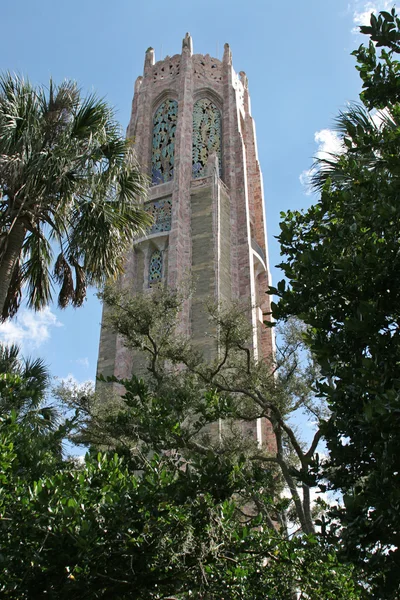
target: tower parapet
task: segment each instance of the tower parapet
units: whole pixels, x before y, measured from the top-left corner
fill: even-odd
[[[187,33],[182,42],[182,53],[156,62],[153,48],[146,50],[143,76],[137,78],[127,136],[135,141],[136,152],[142,168],[150,176],[151,184],[147,208],[154,218],[154,223],[147,236],[136,241],[127,261],[122,283],[134,292],[142,292],[160,281],[175,288],[191,274],[196,290],[191,300],[186,303],[182,320],[182,330],[193,338],[200,348],[211,356],[215,350],[207,318],[203,308],[204,302],[211,297],[222,303],[239,299],[246,303],[253,330],[253,352],[259,359],[271,357],[273,349],[272,333],[262,325],[263,313],[269,312],[269,298],[265,293],[269,284],[269,277],[262,176],[258,160],[254,122],[251,115],[247,76],[242,70],[238,76],[232,67],[232,55],[229,45],[225,43],[222,61],[209,55],[194,54],[191,36]],[[132,356],[117,337],[102,330],[98,367],[100,374],[128,377],[132,369]],[[257,426],[249,424],[249,432],[261,441],[266,435],[259,422]]]

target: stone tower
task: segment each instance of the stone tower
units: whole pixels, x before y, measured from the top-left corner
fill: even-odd
[[[265,217],[262,177],[258,160],[254,122],[251,116],[247,77],[244,72],[234,73],[229,45],[225,44],[222,62],[207,55],[193,54],[191,37],[188,33],[183,40],[182,53],[156,62],[153,48],[146,50],[143,76],[137,77],[127,137],[134,139],[136,151],[143,170],[150,175],[151,185],[147,207],[154,217],[154,225],[145,238],[138,239],[128,257],[122,283],[136,294],[161,281],[174,288],[191,274],[195,283],[195,294],[185,308],[182,318],[182,327],[206,353],[212,352],[210,337],[204,334],[210,326],[202,305],[211,296],[221,302],[237,299],[248,301],[248,312],[253,328],[253,352],[258,359],[270,357],[273,350],[272,332],[263,325],[263,313],[269,312],[269,297],[265,293],[269,283]],[[116,335],[102,328],[97,372],[126,378],[132,370],[132,356]],[[266,421],[245,425],[260,444],[271,438]]]

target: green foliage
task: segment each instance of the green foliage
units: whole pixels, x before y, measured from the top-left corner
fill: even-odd
[[[87,455],[83,465],[64,464],[61,470],[35,480],[19,477],[13,465],[15,458],[12,450],[19,424],[0,422],[1,472],[0,502],[2,535],[0,542],[0,588],[4,598],[39,598],[47,596],[54,598],[121,598],[160,599],[172,595],[180,598],[239,599],[246,598],[284,600],[291,596],[293,577],[304,587],[309,599],[325,597],[352,600],[356,598],[349,570],[340,565],[329,547],[322,547],[313,536],[283,541],[269,530],[262,531],[260,518],[250,518],[244,523],[237,519],[237,504],[231,499],[216,499],[212,489],[207,489],[208,474],[193,476],[192,471],[175,465],[171,457],[152,456],[141,475],[134,475],[117,455]]]
[[[287,420],[289,415],[299,409],[310,410],[317,419],[323,407],[315,400],[310,384],[314,378],[313,363],[307,359],[300,333],[293,323],[286,331],[276,356],[269,363],[254,361],[249,343],[250,331],[245,309],[239,305],[209,307],[210,331],[214,331],[220,347],[213,360],[207,360],[192,342],[179,334],[178,315],[184,299],[181,294],[160,288],[151,295],[139,295],[132,297],[109,286],[102,295],[107,302],[108,324],[124,337],[146,377],[147,385],[135,377],[127,381],[109,380],[115,384],[123,384],[125,407],[120,407],[116,415],[105,414],[102,420],[98,411],[85,434],[96,439],[103,438],[117,445],[161,452],[174,450],[195,461],[199,455],[222,454],[231,457],[244,453],[250,461],[254,457],[268,465],[268,473],[276,475],[270,480],[269,491],[272,496],[285,484],[290,490],[296,516],[304,533],[313,533],[309,487],[313,485],[312,460],[321,436],[319,430],[306,450]],[[254,437],[247,434],[239,423],[253,422],[258,418],[269,424],[273,436],[261,450]],[[281,512],[270,505],[270,520],[283,524]],[[220,422],[218,435],[215,425]]]
[[[184,470],[172,468],[167,461],[154,456],[140,479],[130,473],[118,457],[99,454],[96,458],[87,456],[83,467],[66,466],[48,478],[42,478],[36,482],[11,481],[9,490],[3,485],[3,494],[9,494],[4,520],[2,551],[3,565],[1,580],[4,597],[19,598],[42,597],[45,593],[57,598],[107,597],[130,598],[159,598],[178,591],[190,581],[194,589],[203,586],[203,568],[230,544],[229,534],[233,514],[227,503],[217,506],[211,494],[206,493],[193,495],[189,492],[182,493],[188,476]],[[208,535],[207,529],[213,523],[213,535]],[[22,501],[14,502],[16,492]]]
[[[310,385],[315,379],[315,366],[304,350],[302,328],[292,321],[282,334],[276,357],[269,364],[255,362],[249,349],[249,328],[245,310],[240,305],[209,307],[210,331],[218,332],[219,351],[213,360],[206,360],[189,339],[179,335],[179,312],[186,296],[161,287],[153,290],[152,295],[130,296],[110,287],[102,294],[107,303],[108,325],[122,334],[146,380],[134,376],[130,379],[103,378],[99,398],[91,402],[85,395],[82,402],[75,390],[69,403],[74,409],[81,407],[93,418],[84,420],[81,434],[88,442],[103,438],[110,447],[115,446],[135,470],[145,470],[146,457],[155,451],[161,456],[176,457],[191,479],[186,481],[184,494],[195,492],[197,486],[203,486],[219,503],[234,499],[237,514],[247,519],[252,515],[263,534],[251,551],[254,570],[250,572],[248,560],[236,554],[229,555],[224,564],[217,561],[207,567],[207,597],[213,598],[215,590],[221,590],[215,597],[254,597],[289,598],[297,586],[309,597],[356,598],[360,594],[349,566],[338,562],[335,548],[325,544],[315,532],[311,503],[311,487],[315,485],[316,451],[321,434],[318,430],[308,449],[287,422],[291,414],[302,407],[316,419],[323,418],[324,407],[313,394]],[[240,422],[263,418],[271,424],[276,436],[276,444],[261,448],[242,433]],[[123,394],[112,413],[110,408],[111,386],[122,386]],[[288,535],[287,521],[289,517],[297,524],[299,537]],[[290,498],[278,498],[283,485],[289,489]],[[228,594],[226,585],[232,575],[236,585]],[[219,422],[219,436],[215,434],[215,422]],[[239,573],[246,573],[245,580],[237,579]],[[66,390],[62,390],[64,400],[68,401]]]
[[[38,477],[44,473],[42,464],[51,463],[53,468],[56,463],[61,461],[62,443],[71,422],[60,423],[58,412],[54,406],[46,403],[50,381],[48,369],[42,360],[21,359],[19,355],[19,348],[14,345],[8,347],[0,344],[0,415],[6,423],[15,422],[18,426],[15,431],[14,449],[15,457],[14,465],[18,465],[18,474],[28,473],[32,477]]]
[[[362,100],[368,109],[382,109],[389,105],[396,105],[400,99],[399,62],[394,56],[400,52],[400,21],[394,8],[389,12],[381,11],[378,16],[371,14],[370,25],[360,27],[361,33],[371,36],[368,47],[362,45],[352,53],[358,61],[357,69],[363,82],[363,91],[360,96]],[[383,48],[378,57],[376,48]]]
[[[335,548],[315,534],[301,531],[309,500],[309,487],[295,481],[297,462],[292,458],[286,441],[277,453],[266,451],[245,439],[232,419],[253,419],[255,410],[242,393],[221,391],[221,382],[254,385],[268,397],[268,407],[286,411],[297,397],[293,363],[285,364],[283,381],[255,363],[243,345],[248,327],[238,308],[211,311],[211,319],[217,319],[228,353],[223,365],[207,362],[191,348],[190,341],[176,337],[175,326],[183,298],[178,294],[159,290],[151,297],[123,298],[118,292],[112,318],[129,326],[125,307],[132,311],[130,342],[137,347],[148,347],[144,340],[154,340],[147,364],[150,370],[146,381],[133,377],[128,381],[110,380],[110,384],[124,385],[125,391],[111,411],[112,397],[104,381],[101,397],[94,397],[89,387],[59,390],[58,397],[69,412],[72,407],[77,415],[72,420],[36,427],[31,408],[42,409],[48,378],[43,364],[19,360],[17,348],[5,349],[0,354],[3,412],[0,427],[0,591],[5,598],[133,598],[160,600],[165,597],[240,600],[244,598],[288,600],[298,588],[311,599],[324,597],[353,600],[359,597],[351,569],[337,560]],[[61,442],[66,437],[78,434],[93,445],[84,462],[62,459]],[[277,493],[282,485],[281,464],[297,494],[303,489],[303,501],[278,498]],[[293,506],[300,510],[300,529],[296,535],[289,535],[285,519]],[[224,428],[220,441],[206,431],[219,417],[232,425]],[[298,331],[287,331],[291,359],[296,356]],[[156,326],[160,315],[170,314],[171,320],[163,329]],[[94,448],[101,440],[114,450],[108,453]],[[186,356],[188,366],[184,369],[176,362]],[[273,388],[277,393],[277,406],[272,406]],[[285,431],[277,420],[276,426],[282,437]],[[284,379],[289,397],[284,401]]]
[[[24,283],[26,287],[28,305],[38,311],[51,300],[52,280],[60,286],[59,305],[64,308],[69,302],[78,307],[84,301],[87,285],[103,283],[108,277],[114,277],[121,272],[125,253],[135,234],[144,230],[151,220],[138,201],[146,194],[146,178],[139,173],[131,142],[123,138],[111,108],[93,95],[83,98],[75,82],[65,81],[58,87],[50,80],[49,88],[35,87],[21,77],[7,73],[0,76],[0,310],[3,319],[15,314],[19,307]],[[53,252],[58,246],[58,256],[52,275]]]
[[[386,109],[371,116],[362,106],[351,107],[337,119],[338,130],[343,135],[344,153],[319,162],[313,185],[322,192],[320,200],[306,212],[288,212],[284,217],[279,238],[284,259],[281,266],[289,283],[270,290],[281,299],[272,309],[277,320],[297,316],[307,324],[307,341],[321,368],[318,390],[319,395],[327,400],[331,413],[322,428],[329,450],[329,460],[324,472],[331,486],[343,492],[344,507],[334,512],[343,527],[340,531],[346,555],[362,568],[369,593],[378,598],[397,598],[400,590],[400,559],[398,521],[400,506],[399,484],[400,404],[399,386],[400,376],[399,299],[400,289],[399,263],[400,212],[398,199],[400,190],[399,167],[400,146],[399,63],[394,57],[400,50],[399,20],[394,11],[371,17],[371,26],[361,28],[372,40],[367,49],[363,45],[355,52],[364,84],[361,97],[367,108]],[[379,61],[376,56],[376,47],[384,47]]]

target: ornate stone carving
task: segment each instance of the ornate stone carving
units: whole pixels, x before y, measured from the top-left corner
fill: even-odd
[[[182,51],[186,50],[187,49],[191,55],[193,51],[192,37],[191,39],[190,33],[186,33],[185,37],[182,42]]]
[[[173,179],[174,169],[175,135],[178,110],[178,103],[174,100],[165,100],[158,108],[154,116],[153,123],[153,132],[152,155],[151,165],[152,171],[152,185],[156,185]]]
[[[162,199],[145,204],[145,210],[152,215],[153,219],[153,224],[151,228],[147,231],[147,235],[171,230],[171,222],[172,204],[171,199]]]
[[[162,251],[155,249],[151,255],[149,263],[149,287],[157,283],[161,282],[162,278],[163,258]]]
[[[193,56],[194,77],[198,79],[207,78],[211,79],[215,81],[222,81],[222,63],[218,59],[210,57],[209,53],[205,56],[197,54]]]
[[[194,178],[201,177],[206,174],[207,163],[209,154],[215,153],[218,158],[219,168],[219,176],[221,172],[221,117],[220,112],[214,103],[209,98],[203,98],[194,103],[193,116],[193,135],[192,158],[192,174]]]
[[[153,81],[168,80],[174,77],[179,74],[180,70],[180,63],[181,55],[175,55],[172,57],[166,57],[166,59],[155,64],[153,71]]]

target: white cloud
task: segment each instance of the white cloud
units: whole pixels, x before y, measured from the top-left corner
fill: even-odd
[[[365,25],[369,25],[371,12],[378,13],[383,10],[389,11],[393,4],[392,0],[373,0],[375,1],[361,2],[359,1],[355,2],[354,10],[353,15],[353,22],[355,26],[352,30],[353,33],[359,33],[359,27]]]
[[[344,146],[338,133],[330,129],[322,129],[314,133],[314,141],[319,145],[314,157],[316,159],[330,158],[331,154],[341,154],[344,150]],[[310,184],[311,178],[315,172],[315,170],[312,166],[311,168],[302,172],[299,177],[300,183],[304,187],[306,195],[310,195],[312,191]]]
[[[50,338],[52,328],[62,326],[62,324],[57,318],[50,308],[46,307],[41,311],[36,312],[25,309],[21,309],[15,318],[0,325],[0,342],[7,344],[17,344],[24,350],[35,348],[40,346]]]
[[[303,170],[299,177],[300,182],[304,189],[305,194],[307,195],[311,195],[312,191],[310,184],[311,178],[315,171],[315,170],[311,168],[307,170]]]
[[[318,144],[318,150],[316,154],[316,158],[329,158],[329,154],[337,154],[343,152],[344,148],[340,137],[338,133],[332,130],[328,129],[324,129],[319,131],[315,132],[314,137],[315,142]]]
[[[89,368],[89,361],[88,357],[83,357],[85,358],[80,358],[76,360],[75,359],[75,363],[79,365],[84,367],[85,368]]]
[[[66,377],[56,377],[57,383],[58,383],[72,390],[78,391],[79,393],[83,393],[82,390],[86,390],[88,392],[89,390],[93,391],[95,387],[95,381],[90,379],[84,381],[80,381],[76,378],[74,374],[68,373]]]
[[[71,373],[68,373],[66,377],[57,377],[57,382],[68,387],[78,387],[80,383],[76,377]]]

